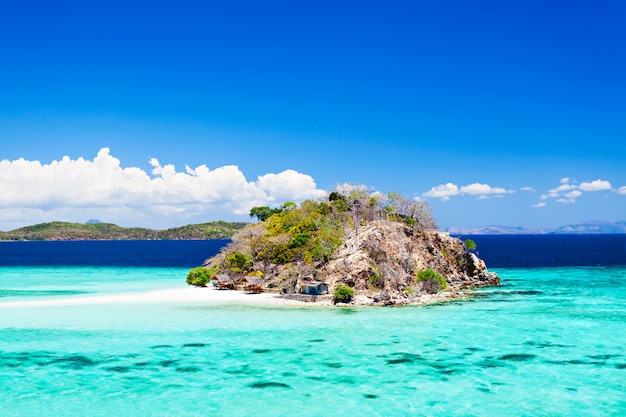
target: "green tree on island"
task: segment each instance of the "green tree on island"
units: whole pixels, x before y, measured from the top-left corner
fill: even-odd
[[[254,207],[250,210],[249,217],[255,217],[261,222],[266,220],[273,215],[281,212],[287,210],[291,210],[297,208],[297,204],[291,201],[287,201],[278,208],[271,208],[268,206],[260,206]]]
[[[217,271],[216,268],[196,267],[189,271],[187,275],[186,280],[187,284],[196,286],[205,287],[208,283],[214,276]]]
[[[253,265],[253,257],[249,254],[245,254],[238,251],[231,254],[226,257],[226,266],[229,271],[236,273],[244,273],[250,271]]]
[[[342,303],[349,303],[352,299],[356,293],[354,289],[344,284],[341,284],[335,289],[333,298],[335,303],[341,302]]]
[[[447,283],[444,277],[440,274],[436,272],[431,269],[426,269],[419,272],[416,277],[416,281],[421,282],[424,290],[429,293],[436,293],[446,288],[447,287]]]
[[[471,239],[466,239],[464,242],[464,246],[467,251],[472,251],[476,250],[477,246],[475,242]]]
[[[268,206],[258,206],[252,208],[249,213],[250,217],[255,217],[261,222],[266,220],[272,215],[278,212],[277,209],[273,209]]]

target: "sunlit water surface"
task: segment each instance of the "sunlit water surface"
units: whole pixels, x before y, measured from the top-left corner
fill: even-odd
[[[71,267],[0,267],[0,416],[97,416],[320,415],[547,416],[626,416],[626,270],[623,266],[515,269],[495,269],[503,279],[503,287],[483,290],[471,299],[424,307],[378,308],[279,308],[189,303],[156,303],[41,306],[13,304],[19,300],[69,299],[94,295],[125,293],[183,286],[187,268]]]

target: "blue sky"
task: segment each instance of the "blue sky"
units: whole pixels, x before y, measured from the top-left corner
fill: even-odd
[[[165,227],[218,219],[246,220],[250,206],[313,198],[342,183],[362,184],[381,192],[395,191],[430,202],[441,228],[493,225],[548,227],[588,220],[625,220],[626,207],[626,3],[622,1],[441,1],[397,2],[213,2],[209,1],[145,2],[11,2],[0,9],[0,231],[49,220],[84,221],[94,218],[127,226]]]

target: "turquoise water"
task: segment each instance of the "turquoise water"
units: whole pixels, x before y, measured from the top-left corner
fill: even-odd
[[[28,306],[10,304],[19,300],[56,299],[133,292],[172,287],[184,287],[185,268],[34,268],[2,267],[0,275],[0,416],[145,416],[266,415],[495,416],[626,416],[626,271],[625,267],[498,269],[504,285],[499,288],[482,290],[472,299],[425,307],[379,308],[306,308],[164,303]]]

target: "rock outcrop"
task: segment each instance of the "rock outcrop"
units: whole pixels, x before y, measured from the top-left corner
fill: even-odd
[[[485,263],[472,252],[466,250],[462,242],[446,233],[437,231],[421,231],[396,221],[380,220],[370,222],[347,235],[342,245],[335,249],[332,256],[323,262],[307,263],[303,261],[277,265],[255,260],[253,269],[262,271],[269,286],[279,288],[285,293],[293,293],[305,281],[320,281],[327,284],[331,292],[340,284],[344,284],[356,290],[357,295],[353,300],[353,304],[396,305],[418,303],[462,296],[472,287],[497,286],[501,282],[497,274],[488,271]],[[444,277],[447,285],[442,291],[435,291],[425,283],[416,279],[418,272],[430,269]],[[208,261],[215,264],[224,260],[225,252]],[[245,240],[235,239],[234,245],[245,245]],[[232,252],[238,248],[233,247],[226,251]]]
[[[339,248],[332,259],[315,271],[314,279],[326,281],[332,289],[343,282],[357,290],[357,302],[391,305],[396,304],[403,304],[419,301],[424,292],[429,292],[422,283],[416,281],[416,274],[420,271],[430,269],[442,275],[448,284],[442,295],[452,297],[460,295],[462,290],[474,287],[499,285],[500,280],[497,274],[488,271],[484,262],[473,253],[466,251],[460,240],[442,232],[434,231],[414,232],[400,223],[388,221],[376,221],[351,234],[343,247]]]

